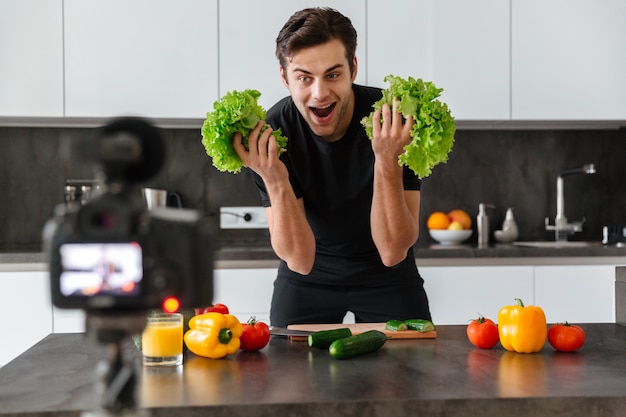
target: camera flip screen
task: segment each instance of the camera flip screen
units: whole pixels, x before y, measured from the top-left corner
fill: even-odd
[[[91,297],[101,295],[120,297],[131,297],[140,295],[141,290],[140,286],[143,275],[141,246],[135,242],[127,242],[125,243],[65,243],[60,246],[59,251],[61,256],[60,293],[66,297]]]

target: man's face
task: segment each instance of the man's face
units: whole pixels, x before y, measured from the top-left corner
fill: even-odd
[[[341,138],[349,127],[354,107],[354,100],[352,85],[357,73],[357,62],[354,58],[354,70],[351,74],[349,63],[345,56],[345,48],[339,40],[332,40],[323,44],[298,51],[289,62],[285,72],[281,66],[281,76],[285,85],[288,89],[296,106],[315,134],[329,142],[335,141]]]

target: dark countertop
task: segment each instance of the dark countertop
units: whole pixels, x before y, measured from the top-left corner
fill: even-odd
[[[548,248],[521,247],[508,244],[493,244],[483,248],[470,243],[450,246],[440,245],[415,245],[414,251],[417,262],[421,265],[435,265],[449,263],[450,260],[456,260],[462,263],[515,263],[515,261],[530,261],[542,263],[571,263],[571,259],[584,258],[586,263],[611,263],[624,263],[626,259],[626,246],[604,245],[599,243],[582,247]],[[268,242],[247,243],[243,244],[226,242],[220,245],[216,250],[214,257],[217,268],[246,267],[273,267],[278,265],[278,259]],[[43,266],[46,261],[44,254],[39,252],[2,252],[0,256],[0,269],[5,265],[17,265],[26,266],[30,264],[38,264]]]
[[[626,327],[615,324],[583,324],[588,339],[582,349],[575,353],[557,353],[547,344],[539,354],[519,354],[505,351],[499,346],[490,350],[475,349],[466,339],[464,326],[438,326],[438,339],[392,340],[375,353],[343,361],[331,359],[325,350],[310,348],[304,343],[273,336],[268,346],[260,352],[242,352],[216,361],[187,354],[183,367],[162,369],[143,369],[140,389],[143,407],[153,416],[276,416],[351,416],[360,415],[389,417],[415,415],[459,416],[574,416],[596,417],[626,415]],[[80,410],[94,408],[93,371],[104,350],[102,346],[93,345],[81,334],[51,334],[0,370],[0,417],[79,416]],[[125,346],[128,356],[139,358],[139,352],[132,346]]]
[[[452,259],[461,264],[466,263],[499,264],[512,264],[518,261],[536,263],[572,263],[572,259],[585,259],[585,263],[615,263],[624,263],[626,259],[626,246],[604,245],[599,243],[581,247],[543,248],[517,246],[510,244],[492,244],[487,247],[479,247],[475,244],[443,245],[415,245],[414,254],[419,265],[430,265],[449,264]],[[268,243],[240,245],[236,244],[224,245],[216,252],[215,258],[218,263],[229,266],[241,261],[256,261],[260,263],[276,263],[278,259]]]
[[[449,258],[453,257],[466,258],[489,257],[536,257],[543,256],[547,257],[570,256],[626,256],[626,246],[606,245],[597,242],[588,246],[553,248],[538,248],[517,246],[512,244],[491,244],[486,247],[479,247],[475,244],[467,243],[455,245],[441,245],[437,244],[427,245],[418,244],[414,248],[414,252],[417,259],[424,258]],[[267,259],[276,258],[268,242],[239,244],[234,242],[222,244],[216,254],[216,260],[255,259]]]

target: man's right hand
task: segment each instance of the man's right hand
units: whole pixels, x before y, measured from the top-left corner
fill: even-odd
[[[274,182],[288,180],[288,172],[286,167],[283,162],[279,160],[278,153],[279,149],[275,138],[272,134],[273,130],[268,126],[262,133],[261,130],[265,123],[264,121],[259,121],[257,125],[250,133],[248,140],[248,150],[246,150],[243,144],[243,138],[242,133],[236,132],[233,137],[233,148],[242,161],[243,165],[251,169],[259,175],[267,185]]]

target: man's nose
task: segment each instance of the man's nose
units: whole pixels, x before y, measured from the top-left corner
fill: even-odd
[[[313,83],[312,90],[312,94],[315,99],[322,100],[325,98],[328,93],[329,89],[325,80],[317,80]]]

